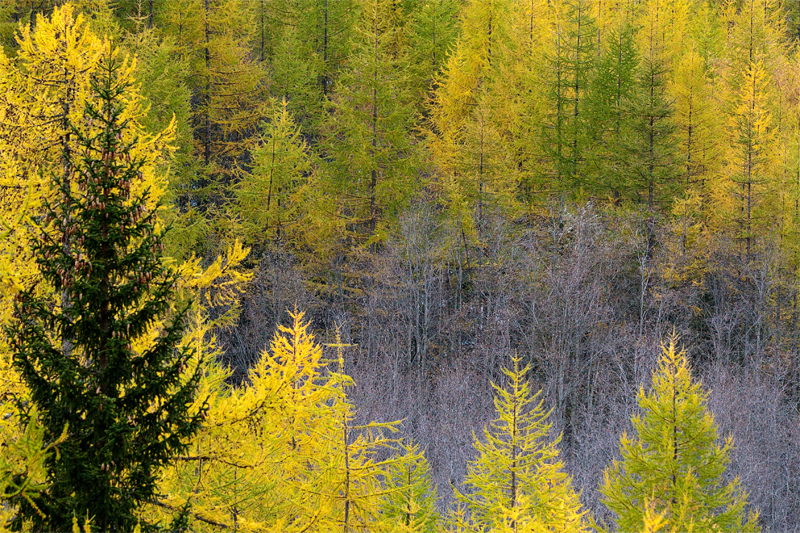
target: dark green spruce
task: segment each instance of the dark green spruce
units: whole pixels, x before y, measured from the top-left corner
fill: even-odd
[[[15,305],[16,320],[6,333],[13,342],[14,363],[30,390],[30,402],[37,407],[49,438],[56,439],[67,425],[68,437],[47,460],[48,489],[30,501],[22,500],[12,528],[18,530],[28,521],[35,531],[71,531],[74,515],[82,525],[88,516],[95,531],[131,532],[136,526],[141,505],[156,498],[158,471],[186,449],[188,441],[197,430],[203,414],[192,410],[200,371],[190,363],[192,352],[178,347],[184,328],[184,312],[171,312],[176,276],[164,267],[160,257],[162,233],[156,230],[156,214],[146,207],[147,194],[132,198],[130,184],[140,177],[144,161],[131,156],[132,144],[124,140],[130,125],[121,119],[126,85],[118,80],[116,62],[106,59],[84,113],[84,124],[94,124],[88,136],[74,125],[71,136],[79,142],[61,155],[67,172],[52,177],[55,189],[45,207],[42,227],[51,227],[39,234],[35,250],[42,276],[53,291],[30,290],[20,294]],[[161,323],[156,339],[137,351],[131,345]],[[143,530],[156,529],[156,525],[142,523]]]

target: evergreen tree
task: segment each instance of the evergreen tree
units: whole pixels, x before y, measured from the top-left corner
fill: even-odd
[[[601,488],[604,503],[616,516],[616,531],[641,532],[647,520],[652,521],[655,514],[663,515],[664,529],[671,531],[714,531],[747,532],[759,531],[756,515],[745,518],[746,497],[735,480],[726,483],[723,478],[732,444],[729,438],[723,446],[718,445],[717,428],[710,413],[706,410],[707,393],[703,392],[699,383],[693,381],[684,352],[676,350],[674,337],[663,351],[658,368],[653,375],[651,391],[640,390],[637,399],[641,412],[632,419],[636,436],[632,438],[623,434],[620,445],[622,458],[606,470]]]
[[[28,520],[37,531],[70,531],[75,517],[87,517],[99,531],[132,531],[137,524],[139,508],[155,496],[158,471],[184,448],[199,426],[202,413],[190,411],[200,370],[186,370],[192,352],[176,349],[183,332],[184,313],[179,313],[155,332],[150,329],[169,312],[175,279],[160,262],[162,232],[156,226],[155,212],[147,208],[147,194],[131,195],[131,183],[140,179],[144,160],[136,157],[130,124],[121,119],[127,86],[114,55],[104,57],[98,79],[92,85],[93,98],[86,101],[83,123],[71,125],[79,148],[62,154],[70,174],[54,173],[55,194],[44,203],[44,228],[33,248],[43,277],[62,296],[58,305],[28,289],[19,294],[15,307],[17,320],[7,331],[15,354],[14,363],[30,391],[31,402],[38,408],[47,440],[56,439],[66,427],[69,433],[56,454],[46,458],[48,489],[21,504],[13,528],[20,529]]]
[[[480,528],[514,531],[549,530],[576,532],[585,530],[578,495],[572,488],[569,476],[564,472],[557,447],[558,440],[549,443],[545,441],[550,430],[548,415],[538,394],[532,395],[526,377],[530,367],[519,368],[520,358],[513,357],[514,370],[504,369],[504,374],[510,379],[506,389],[492,384],[496,392],[494,400],[497,417],[485,431],[485,440],[474,442],[479,457],[469,463],[464,492],[456,491],[456,497],[466,505],[470,512],[472,522]]]

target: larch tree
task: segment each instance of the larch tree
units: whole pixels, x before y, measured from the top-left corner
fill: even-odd
[[[248,380],[238,386],[230,384],[230,371],[217,363],[206,363],[199,387],[207,405],[205,423],[192,441],[186,454],[180,456],[162,478],[160,488],[165,497],[154,511],[182,508],[190,502],[192,506],[191,524],[193,528],[223,527],[245,531],[301,532],[332,519],[333,505],[329,495],[331,488],[320,483],[320,472],[327,462],[328,437],[333,438],[336,418],[332,416],[328,404],[334,400],[325,372],[327,364],[322,357],[322,348],[308,331],[309,326],[302,313],[295,312],[289,327],[281,326],[267,349],[263,350],[248,374]],[[195,339],[199,345],[208,344],[200,333]]]
[[[495,0],[486,2],[472,1],[462,5],[460,33],[436,83],[436,89],[432,97],[428,135],[428,145],[434,163],[439,169],[436,184],[448,208],[449,215],[460,229],[466,248],[479,240],[477,229],[484,223],[488,210],[504,204],[515,191],[515,173],[510,161],[506,143],[495,119],[496,113],[504,104],[501,99],[507,95],[498,95],[495,90],[501,51],[507,44],[507,32],[511,13],[508,4]]]
[[[329,111],[327,107],[328,99],[336,89],[339,75],[346,65],[351,53],[355,26],[361,15],[363,4],[360,0],[277,0],[266,2],[258,0],[248,4],[257,11],[255,17],[257,29],[253,41],[256,54],[271,71],[271,95],[277,98],[285,97],[289,103],[289,109],[308,136],[316,136]]]
[[[273,102],[270,120],[262,126],[261,141],[252,149],[253,168],[234,188],[238,204],[237,213],[241,218],[247,243],[264,245],[273,242],[278,243],[290,240],[293,232],[297,234],[298,228],[294,227],[301,215],[296,196],[297,191],[311,170],[311,158],[299,128],[287,108],[287,102],[284,98],[279,102]]]
[[[176,277],[160,263],[161,235],[155,212],[149,208],[145,195],[131,194],[131,188],[146,160],[137,157],[130,127],[121,117],[130,72],[111,55],[105,57],[85,107],[83,124],[71,124],[77,147],[62,155],[72,172],[53,175],[55,195],[44,202],[44,216],[33,249],[44,280],[62,295],[60,305],[52,307],[48,299],[29,289],[18,294],[15,310],[17,319],[7,330],[14,352],[14,363],[30,391],[31,403],[37,407],[48,439],[54,440],[67,428],[68,436],[59,446],[60,453],[46,458],[48,488],[34,498],[22,500],[13,527],[20,528],[28,520],[36,530],[69,531],[75,517],[85,517],[100,531],[132,530],[139,522],[138,510],[155,496],[158,471],[183,451],[200,424],[202,412],[192,409],[200,365],[190,368],[191,351],[178,349],[186,319],[181,311],[164,323],[156,339],[149,336],[152,323],[169,315]],[[139,338],[152,339],[144,346],[136,343]]]
[[[679,189],[680,170],[675,137],[676,128],[673,121],[674,104],[667,90],[667,80],[670,73],[671,56],[667,46],[664,13],[657,3],[650,3],[643,10],[643,27],[639,34],[641,61],[634,90],[628,103],[631,125],[630,135],[623,144],[623,171],[627,176],[630,198],[646,206],[652,217],[658,208],[665,205]]]
[[[586,186],[585,153],[587,146],[586,109],[586,94],[596,59],[596,28],[589,0],[565,0],[551,3],[553,25],[552,36],[554,43],[548,58],[548,68],[546,72],[550,112],[544,122],[544,137],[545,149],[552,166],[551,171],[555,191],[568,192],[571,197],[581,197]]]
[[[420,184],[418,151],[411,133],[415,118],[415,109],[408,86],[406,28],[408,16],[397,3],[385,0],[371,0],[362,6],[360,19],[356,26],[347,68],[340,74],[340,83],[331,98],[331,113],[325,120],[321,151],[328,164],[320,171],[319,194],[334,196],[337,201],[335,217],[340,220],[338,231],[344,231],[359,243],[378,243],[386,238],[386,220],[393,220]],[[317,212],[316,216],[331,216],[326,212]]]
[[[182,193],[186,196],[180,203],[187,206],[201,206],[212,211],[226,200],[227,188],[238,181],[242,168],[246,166],[259,124],[263,119],[265,110],[263,104],[267,86],[266,71],[251,55],[248,41],[252,32],[252,14],[242,0],[204,0],[199,4],[185,0],[167,3],[159,13],[159,19],[164,21],[163,30],[174,42],[189,68],[188,84],[192,94],[192,122],[196,157],[201,163],[194,180]]]
[[[587,113],[590,118],[588,132],[592,142],[587,157],[587,172],[590,191],[602,197],[608,197],[612,203],[619,203],[630,187],[624,172],[623,149],[624,141],[630,137],[632,126],[628,107],[636,85],[640,58],[635,42],[636,32],[633,24],[623,19],[618,27],[610,27],[606,34],[607,41],[598,59],[594,75],[591,79],[587,93]]]
[[[717,210],[726,217],[747,258],[751,259],[755,251],[756,240],[770,224],[772,209],[775,199],[774,183],[777,179],[774,175],[774,125],[769,103],[770,95],[770,85],[767,74],[761,62],[754,62],[744,73],[729,114],[728,133],[729,145],[725,168],[728,179],[718,183],[717,198]]]
[[[499,187],[495,186],[500,194],[496,199],[507,216],[513,217],[523,209],[530,216],[548,195],[550,183],[543,179],[546,175],[545,154],[542,150],[541,125],[547,113],[546,83],[542,83],[542,74],[546,69],[546,58],[552,44],[549,39],[551,25],[550,12],[546,0],[527,0],[510,4],[505,38],[497,43],[497,74],[493,79],[491,90],[493,129],[497,131],[496,137],[505,145],[503,150],[494,150],[500,157],[490,158],[496,161],[496,171],[503,178],[494,180]]]
[[[410,14],[407,33],[408,45],[408,63],[409,85],[412,99],[420,113],[427,114],[429,110],[427,104],[430,93],[435,89],[436,81],[446,61],[450,50],[457,37],[458,17],[460,2],[456,0],[433,0],[414,7]]]
[[[674,74],[668,85],[669,93],[675,102],[674,123],[676,127],[675,133],[680,143],[679,155],[683,168],[682,176],[683,186],[688,192],[702,197],[707,209],[710,179],[717,171],[721,154],[720,140],[724,125],[721,119],[724,115],[719,108],[719,101],[712,93],[713,88],[707,74],[708,66],[697,49],[693,48],[686,51],[675,63]]]
[[[330,511],[321,521],[321,528],[329,531],[340,531],[344,533],[375,530],[381,526],[381,510],[382,498],[386,490],[383,485],[384,469],[397,460],[393,458],[379,461],[376,453],[392,444],[385,434],[397,431],[398,422],[354,424],[355,409],[346,394],[346,388],[355,384],[352,378],[344,373],[344,346],[337,334],[336,343],[330,346],[337,350],[338,371],[330,373],[329,385],[333,394],[329,406],[328,428],[333,429],[320,437],[325,451],[318,457],[320,469],[314,479]]]
[[[530,366],[520,367],[520,358],[513,357],[514,369],[503,369],[509,383],[504,389],[492,383],[495,392],[494,403],[497,417],[484,431],[483,439],[475,438],[476,459],[469,463],[463,491],[456,489],[456,498],[465,504],[473,525],[478,528],[513,532],[526,531],[585,531],[584,516],[578,495],[574,490],[559,458],[558,440],[547,442],[551,425],[547,420],[549,414],[538,394],[532,394],[526,378]]]
[[[413,443],[401,443],[398,457],[386,467],[386,491],[381,508],[381,514],[389,531],[409,533],[435,533],[439,530],[440,520],[436,505],[436,492],[431,480],[430,466],[418,444]]]
[[[746,497],[737,480],[726,481],[724,474],[730,459],[731,439],[720,445],[717,428],[707,408],[707,395],[692,377],[685,354],[676,347],[676,339],[672,338],[668,346],[664,346],[658,367],[653,374],[650,390],[640,389],[637,398],[640,412],[632,418],[635,435],[622,434],[620,445],[621,458],[606,469],[601,489],[603,504],[614,514],[614,530],[640,532],[656,516],[662,516],[665,531],[715,531],[746,532],[760,531],[756,514],[745,515]]]

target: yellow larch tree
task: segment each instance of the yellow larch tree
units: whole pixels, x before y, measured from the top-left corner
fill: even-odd
[[[353,407],[346,398],[345,387],[352,384],[352,378],[340,372],[328,372],[322,348],[315,340],[302,313],[294,312],[290,328],[282,326],[241,385],[228,384],[229,372],[211,363],[201,384],[207,414],[203,427],[190,447],[191,453],[181,458],[163,476],[161,490],[167,497],[154,505],[152,512],[165,517],[176,510],[191,505],[191,523],[194,530],[213,530],[218,527],[248,531],[290,532],[383,530],[388,527],[381,512],[384,495],[384,470],[392,461],[376,461],[375,448],[391,444],[381,433],[393,430],[396,424],[372,424],[357,426],[353,424]],[[198,332],[194,341],[209,350],[208,339]]]
[[[677,349],[674,336],[663,348],[658,367],[653,373],[650,390],[640,389],[637,400],[641,412],[632,418],[635,435],[623,434],[620,441],[621,460],[616,460],[606,469],[600,490],[605,504],[615,517],[614,531],[652,531],[656,526],[668,531],[705,531],[760,532],[756,513],[745,513],[746,496],[736,479],[728,481],[724,476],[733,442],[728,438],[722,445],[719,441],[717,427],[707,408],[707,395],[693,378],[684,352]]]
[[[538,393],[532,394],[527,379],[529,366],[521,367],[519,357],[513,357],[513,369],[503,369],[509,383],[503,388],[493,384],[496,418],[484,431],[483,440],[476,437],[474,445],[479,456],[469,463],[463,490],[456,489],[455,497],[466,505],[472,523],[477,529],[518,533],[522,532],[557,531],[581,532],[587,530],[578,494],[572,487],[570,478],[564,471],[557,446],[559,439],[547,443],[551,425],[547,420],[549,413]]]
[[[507,161],[501,159],[499,171],[504,174],[497,191],[500,204],[512,218],[521,207],[530,215],[538,206],[546,201],[549,183],[542,178],[547,174],[542,147],[542,131],[540,125],[547,112],[546,84],[542,82],[542,73],[546,67],[546,60],[552,44],[548,38],[551,25],[550,12],[547,0],[528,0],[511,4],[506,39],[497,44],[497,73],[491,89],[495,95],[492,117],[499,140],[506,146],[501,154]]]
[[[507,35],[510,13],[508,4],[496,0],[467,2],[462,8],[461,34],[443,68],[431,101],[428,143],[432,158],[438,169],[438,186],[450,210],[450,214],[465,236],[472,242],[476,241],[475,222],[480,224],[488,207],[505,204],[513,191],[515,172],[507,151],[507,144],[494,116],[504,103],[494,89],[503,48],[507,46]]]
[[[270,242],[290,242],[298,232],[296,225],[302,212],[296,194],[312,170],[312,161],[309,150],[300,130],[289,111],[286,99],[272,102],[269,121],[262,125],[261,139],[252,151],[254,162],[252,172],[245,174],[234,189],[238,203],[236,209],[242,224],[247,243],[264,245]]]
[[[752,258],[757,239],[761,238],[773,222],[776,194],[775,136],[773,115],[770,110],[771,86],[768,75],[761,62],[753,62],[744,73],[734,97],[728,118],[727,135],[729,146],[722,175],[715,187],[715,213],[735,235],[747,257]]]

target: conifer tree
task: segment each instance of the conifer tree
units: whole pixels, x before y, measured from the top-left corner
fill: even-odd
[[[458,21],[459,2],[455,0],[436,0],[429,2],[411,4],[416,8],[412,12],[408,26],[409,82],[412,98],[420,112],[425,113],[428,95],[435,87],[435,81],[447,59],[448,52],[456,38]]]
[[[708,396],[692,378],[684,351],[678,351],[673,337],[663,351],[658,368],[654,371],[650,391],[640,389],[637,399],[641,412],[632,418],[635,436],[622,435],[620,444],[621,458],[606,469],[601,489],[604,504],[615,514],[616,531],[641,532],[648,521],[653,522],[655,516],[663,516],[664,531],[711,531],[750,532],[759,531],[756,515],[751,514],[745,519],[746,496],[736,480],[726,482],[723,476],[728,463],[732,443],[730,439],[720,446],[716,425],[706,406]]]
[[[574,195],[585,187],[585,151],[587,147],[586,108],[585,100],[588,84],[596,58],[596,29],[589,0],[566,0],[562,2],[554,2],[552,6],[554,23],[553,36],[555,43],[549,58],[548,81],[548,99],[551,105],[551,110],[544,124],[545,149],[551,162],[555,188],[561,191],[570,191]]]
[[[299,216],[299,208],[294,195],[311,168],[307,145],[287,108],[287,102],[284,98],[280,103],[273,102],[271,121],[264,125],[261,141],[253,150],[254,163],[252,173],[245,174],[242,180],[235,188],[240,215],[245,226],[245,232],[249,242],[263,244],[272,241],[279,242],[287,238],[287,231],[293,230],[291,226]]]
[[[564,472],[557,447],[558,441],[546,442],[551,425],[547,422],[548,414],[538,393],[532,395],[526,377],[530,366],[520,368],[520,358],[513,357],[514,369],[503,369],[510,382],[504,389],[492,383],[495,393],[494,403],[497,416],[485,430],[483,441],[476,439],[474,444],[479,456],[469,463],[464,492],[456,491],[456,498],[466,504],[474,524],[480,528],[514,531],[536,530],[585,531],[579,496],[572,488],[569,476]]]
[[[727,158],[727,173],[728,179],[719,184],[721,188],[718,192],[718,210],[727,215],[748,259],[752,258],[757,238],[763,235],[765,229],[770,226],[775,200],[775,140],[774,123],[769,103],[770,83],[762,62],[754,62],[745,72],[738,91],[734,97],[733,108],[729,118],[729,152]]]
[[[72,173],[53,175],[55,194],[44,202],[43,228],[33,248],[44,279],[62,296],[58,306],[29,289],[20,293],[15,306],[17,320],[7,331],[15,353],[14,363],[30,391],[31,402],[38,408],[47,440],[56,439],[67,427],[69,435],[59,447],[60,453],[46,458],[48,489],[21,504],[13,526],[18,529],[29,520],[35,530],[70,531],[74,517],[87,517],[99,531],[133,531],[140,507],[155,496],[158,471],[183,449],[200,424],[201,413],[190,410],[200,370],[187,368],[192,352],[176,348],[183,333],[184,313],[178,313],[168,322],[161,322],[169,313],[175,278],[160,262],[162,232],[156,225],[155,211],[148,209],[147,195],[131,195],[131,184],[139,179],[144,160],[136,157],[130,124],[122,120],[127,78],[118,76],[121,67],[112,53],[103,59],[101,72],[92,86],[93,98],[86,103],[83,123],[71,125],[78,148],[63,155]],[[158,332],[150,332],[154,323],[162,324]]]
[[[593,140],[587,156],[587,174],[589,178],[589,189],[597,194],[610,196],[613,202],[619,201],[630,188],[630,184],[625,181],[623,150],[624,143],[631,135],[631,118],[628,108],[637,81],[636,76],[639,67],[640,59],[635,42],[636,32],[634,27],[629,21],[622,21],[618,27],[611,28],[606,35],[607,41],[599,57],[594,75],[590,82],[587,97],[587,113],[590,119],[588,136]]]
[[[382,515],[386,519],[388,528],[392,531],[402,532],[435,533],[439,530],[439,517],[436,508],[435,487],[432,485],[430,467],[427,460],[417,444],[413,443],[401,443],[399,457],[388,465],[386,477],[386,488],[387,492],[382,505]]]
[[[241,0],[205,0],[201,2],[178,0],[165,4],[160,17],[164,21],[163,30],[177,45],[177,51],[189,67],[189,87],[192,92],[192,125],[194,129],[195,155],[199,162],[199,168],[189,189],[191,196],[182,203],[208,208],[224,202],[225,188],[237,181],[242,163],[248,160],[250,149],[265,110],[263,104],[266,88],[266,73],[261,64],[252,58],[248,47],[253,28],[252,19],[253,13],[247,9],[248,3]]]
[[[383,432],[397,432],[397,422],[380,423],[372,422],[362,425],[354,424],[354,407],[346,395],[346,387],[354,385],[353,379],[344,373],[344,346],[337,334],[336,344],[330,346],[337,348],[338,362],[338,372],[331,372],[329,384],[333,393],[331,398],[326,426],[327,432],[321,436],[323,451],[319,458],[319,470],[313,481],[319,484],[317,492],[324,494],[323,501],[330,510],[320,521],[325,530],[346,533],[353,531],[371,531],[380,526],[381,520],[380,514],[383,491],[382,481],[383,475],[382,468],[393,461],[381,462],[377,460],[377,451],[391,444]]]
[[[495,111],[503,105],[494,90],[499,63],[499,54],[506,43],[510,12],[507,4],[496,0],[466,2],[462,8],[460,35],[444,66],[432,100],[430,142],[433,160],[442,174],[440,185],[452,217],[457,221],[463,235],[473,242],[478,241],[474,221],[479,227],[489,206],[503,203],[514,190],[514,173],[508,162],[506,144],[496,126]]]
[[[631,125],[630,137],[623,144],[623,170],[630,185],[630,194],[632,199],[646,205],[652,216],[656,209],[669,200],[678,189],[681,171],[676,146],[675,125],[672,119],[675,105],[667,92],[667,78],[669,74],[669,58],[664,37],[662,14],[656,3],[645,6],[645,24],[639,35],[641,43],[641,62],[633,92],[628,103]]]
[[[498,47],[498,74],[495,78],[492,89],[494,95],[493,119],[508,152],[509,161],[497,169],[498,173],[508,175],[500,183],[510,188],[506,193],[513,193],[520,204],[512,207],[524,207],[530,215],[540,198],[548,192],[546,157],[542,150],[542,122],[547,114],[546,83],[542,83],[542,73],[547,70],[546,59],[552,44],[549,39],[551,26],[550,9],[546,0],[527,0],[511,4],[506,40],[502,41]],[[516,178],[516,183],[511,182],[510,178]]]
[[[684,186],[692,189],[703,195],[707,193],[707,180],[716,171],[720,156],[721,116],[717,101],[712,93],[711,83],[706,74],[707,66],[702,57],[696,49],[690,49],[677,61],[674,75],[669,85],[669,91],[675,100],[675,116],[676,133],[680,143],[680,157],[684,167],[682,179]]]
[[[355,231],[355,241],[379,241],[386,236],[384,221],[393,218],[419,186],[419,177],[416,173],[418,157],[411,133],[415,113],[408,86],[405,57],[407,52],[405,39],[406,15],[394,1],[371,0],[364,5],[356,27],[347,70],[340,75],[340,87],[332,97],[331,114],[325,119],[323,151],[330,163],[325,170],[320,192],[332,195],[340,201],[337,215]]]

